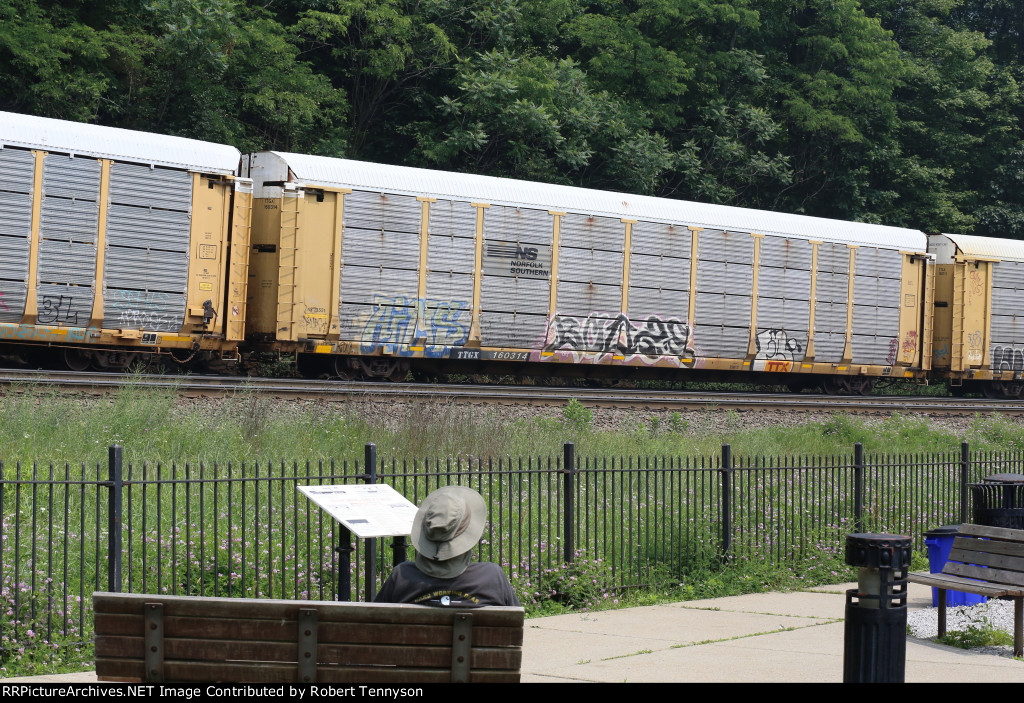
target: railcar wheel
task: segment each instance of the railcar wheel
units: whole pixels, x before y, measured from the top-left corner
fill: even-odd
[[[851,394],[865,396],[870,394],[874,385],[874,379],[867,377],[850,377],[848,386]]]
[[[353,380],[357,377],[358,373],[350,358],[345,356],[334,356],[330,365],[330,369],[333,376],[340,380],[347,381]]]
[[[387,377],[391,381],[396,383],[405,381],[406,378],[409,372],[409,364],[407,363],[398,362],[395,367]]]
[[[983,384],[982,392],[985,398],[990,399],[1000,399],[1005,397],[1001,382],[993,381],[992,382]]]
[[[822,390],[829,395],[840,395],[846,392],[842,378],[843,377],[827,377],[822,383]]]
[[[83,372],[89,370],[92,363],[91,353],[77,348],[66,348],[63,353],[63,363],[70,371]]]

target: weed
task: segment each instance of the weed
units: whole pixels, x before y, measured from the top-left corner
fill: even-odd
[[[688,422],[682,418],[682,414],[677,411],[673,411],[669,417],[668,424],[670,432],[674,434],[683,434],[686,430],[688,426]]]
[[[988,646],[1007,645],[1012,646],[1013,638],[1009,633],[995,628],[987,618],[981,617],[973,620],[964,630],[948,631],[945,636],[936,638],[938,643],[965,649],[970,649]]]
[[[588,407],[583,404],[577,399],[573,397],[562,411],[563,422],[567,430],[575,436],[579,436],[590,431],[593,423],[593,411]]]

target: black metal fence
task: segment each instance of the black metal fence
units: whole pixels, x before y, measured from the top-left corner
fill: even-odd
[[[348,543],[338,525],[297,490],[298,486],[376,481],[389,484],[416,504],[438,486],[456,484],[473,487],[486,498],[490,515],[478,556],[502,565],[526,604],[550,597],[570,579],[592,579],[595,599],[618,589],[663,583],[699,566],[711,568],[727,559],[754,559],[780,565],[839,551],[847,533],[870,531],[911,535],[920,549],[924,530],[968,520],[968,484],[992,473],[1022,470],[1021,454],[972,453],[964,443],[960,453],[919,455],[864,455],[857,444],[852,456],[787,458],[733,457],[727,445],[717,457],[576,458],[570,444],[561,457],[425,460],[377,464],[370,444],[363,462],[121,465],[120,448],[111,448],[107,465],[0,466],[0,638],[0,664],[29,653],[88,643],[91,633],[90,595],[95,590],[223,596],[334,599],[349,577],[357,594],[372,592],[392,561],[388,544],[367,543],[353,550],[350,569],[338,577]]]

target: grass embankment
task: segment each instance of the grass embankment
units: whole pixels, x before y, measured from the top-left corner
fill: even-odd
[[[31,387],[19,387],[0,398],[0,462],[105,461],[107,445],[122,444],[126,461],[169,462],[263,459],[361,459],[365,442],[375,442],[381,459],[422,457],[559,456],[565,441],[575,441],[578,456],[717,456],[723,443],[731,444],[734,455],[758,456],[850,454],[855,441],[863,443],[865,452],[954,452],[965,439],[976,450],[1024,449],[1024,426],[998,417],[975,417],[964,432],[953,432],[919,418],[898,415],[874,421],[838,414],[816,421],[749,427],[743,413],[713,409],[684,413],[633,411],[612,430],[599,429],[602,412],[571,401],[567,407],[530,417],[520,417],[504,408],[465,405],[448,399],[396,403],[386,398],[339,403],[319,402],[278,402],[246,389],[222,400],[179,400],[174,390],[148,390],[129,383],[106,398],[68,396]]]

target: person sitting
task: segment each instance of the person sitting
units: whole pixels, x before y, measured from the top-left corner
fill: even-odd
[[[486,511],[483,497],[473,489],[460,486],[449,486],[438,489],[426,497],[419,507],[412,525],[411,538],[415,552],[415,561],[402,563],[395,567],[374,600],[383,603],[410,603],[441,606],[474,607],[491,605],[502,606],[521,606],[519,601],[503,570],[496,564],[488,562],[472,562],[472,553],[483,533]]]

